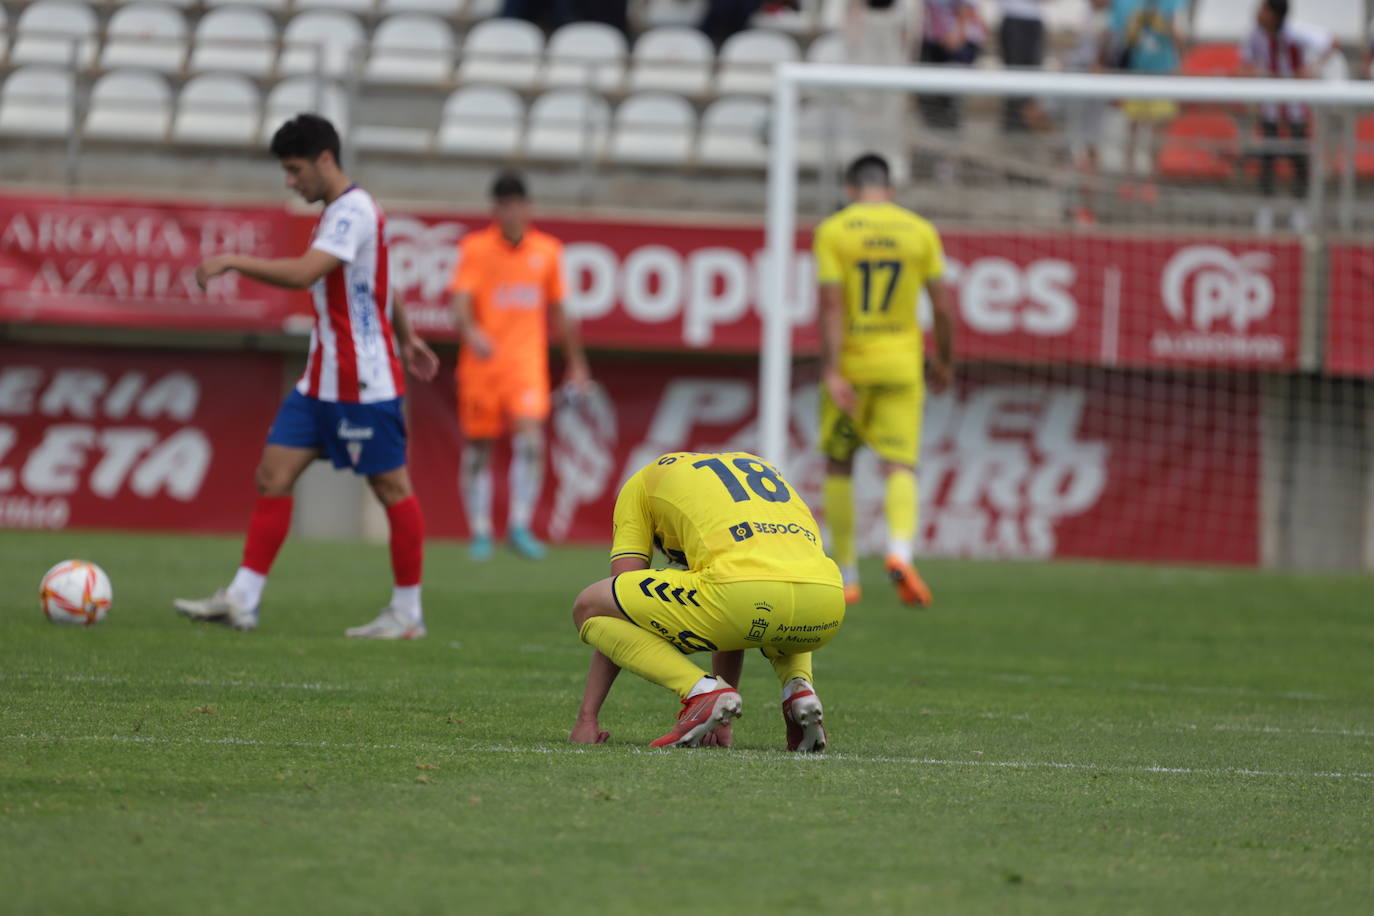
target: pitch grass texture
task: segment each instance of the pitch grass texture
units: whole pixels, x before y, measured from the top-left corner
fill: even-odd
[[[1374,904],[1374,588],[1366,578],[1075,564],[926,563],[938,606],[919,613],[898,606],[876,564],[864,566],[866,595],[816,666],[833,752],[816,758],[786,754],[772,673],[756,654],[747,661],[736,750],[650,751],[644,746],[668,728],[678,704],[668,693],[624,674],[604,711],[611,744],[586,750],[565,744],[589,657],[568,620],[572,598],[606,568],[602,551],[560,550],[538,565],[505,555],[475,566],[455,544],[429,547],[425,594],[430,638],[413,644],[346,641],[343,629],[367,621],[390,593],[385,549],[353,544],[289,543],[280,559],[255,634],[191,624],[173,615],[168,601],[222,585],[237,560],[237,539],[3,533],[0,549],[0,913],[389,913],[1095,913],[1369,913]],[[90,631],[50,626],[36,609],[37,579],[49,565],[71,555],[100,562],[115,582],[111,617]]]

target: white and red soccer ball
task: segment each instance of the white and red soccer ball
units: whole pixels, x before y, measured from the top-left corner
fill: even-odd
[[[109,577],[98,565],[85,561],[72,559],[62,561],[51,568],[42,578],[40,589],[41,608],[49,621],[60,624],[91,626],[104,619],[112,603],[112,586]]]

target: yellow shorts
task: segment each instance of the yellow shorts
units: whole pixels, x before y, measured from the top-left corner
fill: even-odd
[[[819,445],[824,456],[837,461],[848,461],[861,444],[867,444],[883,459],[900,464],[914,466],[918,460],[923,402],[925,392],[923,383],[898,385],[855,385],[859,405],[853,417],[845,413],[833,403],[825,386],[821,386]]]
[[[808,653],[828,643],[842,625],[846,607],[841,582],[830,584],[771,581],[708,582],[695,570],[648,569],[619,574],[611,585],[618,608],[633,623],[664,638],[683,653],[758,648],[772,655]]]

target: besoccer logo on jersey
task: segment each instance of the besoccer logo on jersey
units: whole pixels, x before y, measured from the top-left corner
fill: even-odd
[[[742,522],[738,524],[731,526],[729,530],[731,535],[736,542],[740,542],[753,536],[754,532],[749,522]]]

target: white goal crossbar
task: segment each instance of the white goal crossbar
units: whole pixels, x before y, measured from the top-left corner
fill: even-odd
[[[787,278],[795,247],[800,96],[805,89],[889,91],[967,96],[1044,97],[1067,99],[1169,99],[1174,101],[1252,104],[1293,103],[1326,108],[1374,109],[1374,82],[1139,76],[1135,75],[972,70],[953,67],[885,67],[813,64],[781,64],[775,71],[769,152],[766,227],[766,264],[759,384],[759,448],[762,456],[782,467],[787,464],[787,428],[792,356],[792,321],[787,302]]]

